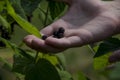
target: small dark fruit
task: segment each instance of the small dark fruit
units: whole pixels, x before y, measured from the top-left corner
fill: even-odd
[[[62,27],[61,26],[58,30],[53,32],[53,37],[56,38],[60,38],[64,37],[64,35],[65,29]]]
[[[47,38],[46,34],[45,36],[44,34],[42,37],[43,40],[46,40]]]
[[[66,30],[62,27],[60,27],[58,31],[58,33],[64,33],[65,31]]]

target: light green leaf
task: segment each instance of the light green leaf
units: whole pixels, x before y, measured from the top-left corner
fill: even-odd
[[[108,57],[109,59],[109,56],[113,53],[110,52],[106,54],[99,57],[94,58],[94,69],[97,70],[103,69],[109,65]]]
[[[10,24],[7,22],[5,18],[0,15],[0,24],[1,24],[10,32],[11,32],[10,28]]]
[[[59,71],[59,72],[61,79],[62,80],[73,80],[72,77],[68,72],[64,71]]]

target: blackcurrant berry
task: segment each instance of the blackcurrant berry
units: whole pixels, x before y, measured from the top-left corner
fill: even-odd
[[[42,37],[43,40],[47,39],[47,37],[48,36],[44,35]]]
[[[56,38],[60,38],[64,37],[64,33],[65,31],[63,27],[60,27],[58,30],[53,32],[53,37]]]
[[[64,33],[65,31],[66,30],[62,27],[60,27],[58,31],[60,33]]]

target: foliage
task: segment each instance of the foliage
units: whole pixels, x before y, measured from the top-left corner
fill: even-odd
[[[0,49],[6,48],[10,48],[13,52],[14,50],[13,57],[13,63],[10,63],[5,59],[1,57],[0,58],[0,62],[2,62],[3,63],[2,68],[3,68],[11,72],[17,77],[16,80],[18,79],[21,80],[73,80],[73,79],[70,73],[66,71],[65,66],[65,62],[63,58],[63,57],[57,55],[49,54],[50,53],[46,54],[40,52],[36,52],[28,48],[26,49],[23,43],[19,45],[14,43],[13,44],[11,40],[14,32],[14,29],[15,25],[19,26],[20,28],[24,30],[24,32],[28,32],[28,33],[36,36],[37,37],[41,38],[42,36],[36,26],[32,24],[31,20],[34,12],[38,9],[41,11],[39,12],[45,15],[44,19],[42,23],[44,24],[43,27],[58,18],[63,14],[66,7],[65,3],[61,3],[50,0],[45,1],[45,0],[35,0],[37,1],[31,0],[0,0]],[[114,37],[110,38],[109,38],[96,45],[91,47],[92,50],[95,54],[93,58],[94,60],[93,64],[94,68],[94,71],[98,71],[105,70],[107,66],[111,65],[108,60],[109,56],[113,53],[112,52],[120,48],[120,40],[117,38],[112,38]],[[113,69],[111,69],[109,73],[106,74],[108,75],[110,80],[120,79],[118,75],[119,73],[119,63],[116,63],[115,66],[117,66]],[[89,80],[92,79],[88,76],[87,76],[80,71],[79,73],[78,71],[78,80]],[[45,8],[41,7],[41,5],[45,5],[41,2],[45,2],[47,5],[47,7]],[[21,78],[21,76],[23,77],[25,78]]]

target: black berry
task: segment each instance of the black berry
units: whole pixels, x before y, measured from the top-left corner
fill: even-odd
[[[42,37],[43,40],[47,39],[47,37],[48,36],[44,35]]]
[[[65,31],[66,30],[62,27],[60,27],[58,31],[58,33],[64,33]]]
[[[58,38],[63,38],[64,36],[64,34],[63,33],[59,33],[57,37]]]
[[[59,28],[59,29],[53,32],[53,37],[56,38],[60,38],[64,37],[64,35],[65,29],[62,27]]]

